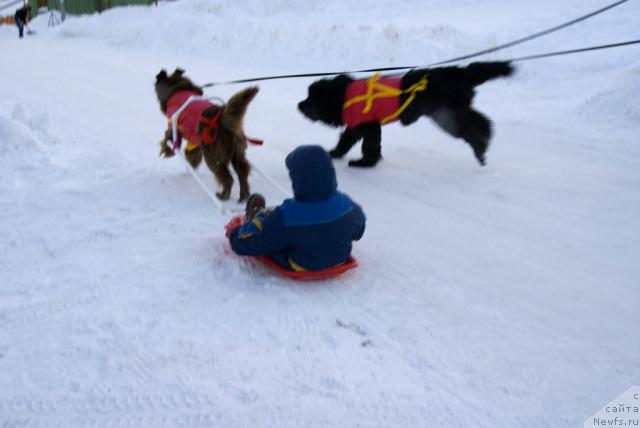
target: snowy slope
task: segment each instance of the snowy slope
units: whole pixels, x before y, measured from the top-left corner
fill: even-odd
[[[0,26],[0,423],[4,426],[81,427],[343,426],[574,427],[640,379],[639,253],[640,243],[639,51],[637,47],[523,63],[513,79],[490,82],[479,88],[476,105],[495,121],[496,131],[486,167],[478,167],[469,149],[425,120],[406,128],[391,124],[383,130],[383,162],[373,170],[354,170],[341,161],[336,163],[340,186],[366,209],[369,229],[353,251],[362,267],[342,278],[317,284],[294,284],[231,252],[221,230],[225,222],[179,161],[157,159],[157,145],[165,125],[152,89],[158,69],[182,66],[196,82],[288,73],[427,63],[495,45],[553,25],[606,4],[595,0],[525,3],[500,0],[448,0],[388,2],[260,0],[233,1],[182,0],[155,8],[118,8],[99,15],[69,18],[65,25],[48,30],[46,15],[31,24],[39,35],[18,41],[15,27]],[[266,139],[264,147],[250,149],[249,158],[285,187],[289,185],[283,157],[298,144],[335,145],[338,131],[305,120],[295,109],[312,79],[265,82],[246,119],[247,134]],[[640,4],[632,2],[563,32],[488,57],[493,59],[635,38]],[[251,186],[274,202],[281,196],[255,174]],[[206,94],[226,98],[243,85],[210,89]],[[213,186],[208,170],[199,174]]]
[[[12,16],[16,11],[17,10],[23,7],[23,3],[21,2],[16,3],[15,0],[0,0],[0,15],[3,16]]]

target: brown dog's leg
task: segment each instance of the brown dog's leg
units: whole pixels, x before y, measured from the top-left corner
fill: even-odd
[[[245,156],[244,151],[236,151],[236,152],[232,160],[232,165],[238,177],[239,181],[240,189],[240,193],[239,202],[246,200],[250,195],[250,190],[248,181],[248,177],[250,172],[250,165],[247,160]]]
[[[229,160],[216,144],[211,145],[204,145],[201,147],[204,159],[208,167],[213,173],[222,189],[221,191],[216,193],[217,197],[222,200],[226,200],[229,199],[233,182],[233,178],[230,173],[228,168]]]
[[[167,129],[163,138],[160,142],[160,151],[159,156],[164,157],[172,157],[174,154],[170,147],[167,144],[172,138],[173,137],[171,129]]]
[[[222,187],[221,191],[216,193],[216,196],[221,200],[227,200],[229,199],[233,183],[233,179],[229,171],[228,167],[226,163],[221,163],[214,167],[213,170],[215,176]]]
[[[201,162],[203,157],[202,149],[198,147],[191,150],[189,150],[185,151],[185,157],[186,159],[192,167],[192,168],[197,169]]]

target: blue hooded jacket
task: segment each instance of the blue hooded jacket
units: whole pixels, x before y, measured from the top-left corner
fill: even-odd
[[[234,230],[229,237],[232,249],[238,254],[252,256],[269,255],[286,268],[293,270],[322,270],[345,262],[350,256],[353,241],[361,239],[365,228],[365,216],[360,206],[355,203],[346,195],[338,191],[335,171],[331,159],[325,150],[319,146],[300,146],[287,156],[286,163],[292,183],[295,198],[286,200],[272,211],[266,214],[257,216],[251,221]]]

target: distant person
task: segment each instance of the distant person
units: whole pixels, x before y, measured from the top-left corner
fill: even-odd
[[[338,191],[335,171],[331,159],[326,151],[320,146],[300,146],[287,156],[286,163],[292,183],[294,198],[288,199],[272,210],[263,211],[266,204],[264,198],[258,194],[251,195],[247,203],[248,221],[229,230],[228,235],[232,249],[239,255],[254,256],[269,256],[285,269],[293,271],[317,271],[333,267],[344,263],[348,260],[352,249],[352,241],[361,239],[365,229],[365,216],[360,206],[352,201],[347,195]]]
[[[27,34],[32,34],[31,30],[29,29],[28,24],[31,18],[31,6],[28,5],[24,7],[17,10],[14,17],[17,26],[19,31],[19,37],[23,39],[24,31],[24,27],[28,28],[27,29]]]

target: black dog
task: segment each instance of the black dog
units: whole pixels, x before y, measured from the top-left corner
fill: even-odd
[[[362,159],[348,162],[350,166],[368,167],[373,166],[381,159],[381,125],[398,120],[404,125],[412,124],[422,116],[429,116],[443,129],[453,136],[464,140],[471,146],[478,161],[483,166],[491,135],[491,121],[471,106],[476,86],[494,78],[511,75],[514,70],[509,62],[477,62],[464,67],[444,67],[428,69],[414,69],[402,76],[378,79],[378,75],[366,80],[355,80],[347,75],[341,74],[332,79],[319,80],[310,85],[307,98],[298,104],[299,110],[312,121],[320,121],[335,127],[347,126],[337,145],[330,153],[333,158],[341,158],[362,138]]]

